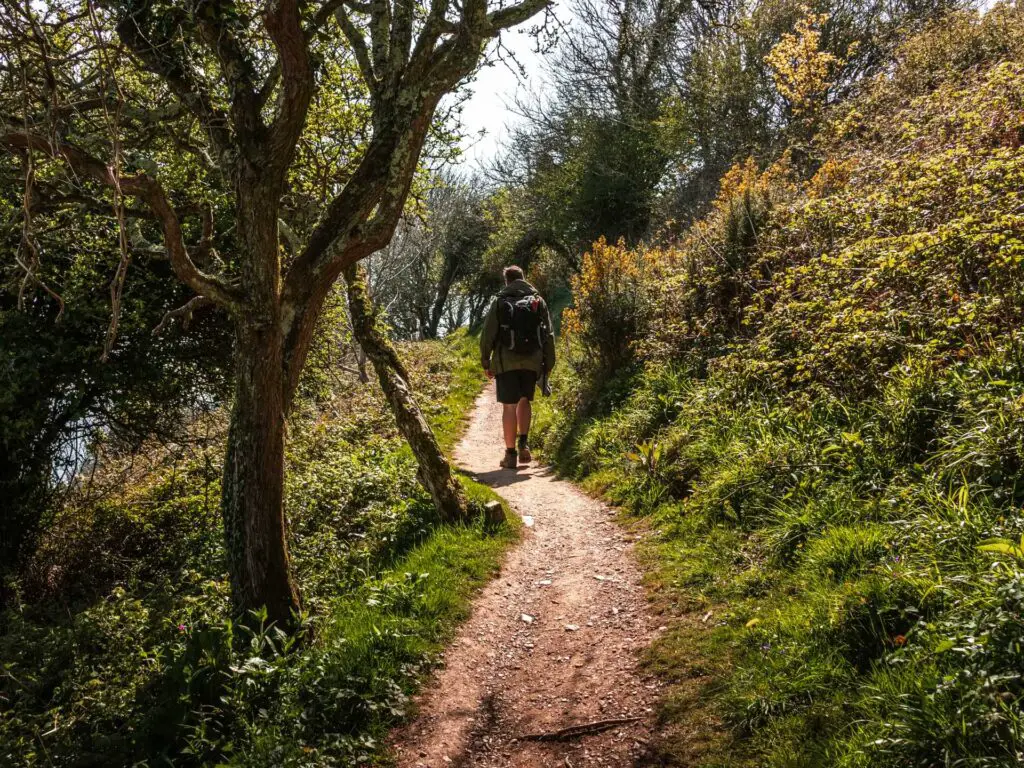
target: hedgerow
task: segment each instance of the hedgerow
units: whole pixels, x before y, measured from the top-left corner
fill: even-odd
[[[727,175],[712,211],[676,243],[617,254],[619,262],[641,259],[633,322],[644,332],[628,335],[629,365],[608,390],[587,366],[602,345],[622,343],[587,311],[565,329],[567,354],[583,361],[560,373],[561,395],[541,416],[546,452],[562,465],[645,521],[652,534],[644,550],[662,601],[704,619],[683,621],[652,650],[651,662],[678,681],[704,677],[700,695],[673,693],[665,713],[664,761],[696,764],[692,731],[712,705],[723,726],[698,757],[706,765],[811,766],[1014,766],[1024,760],[1024,647],[1021,640],[1024,356],[1024,14],[1003,4],[985,14],[956,13],[902,44],[889,71],[825,115],[812,147],[814,174],[806,178],[786,154],[764,171],[742,162]],[[603,298],[580,279],[574,284],[578,306],[599,307]]]

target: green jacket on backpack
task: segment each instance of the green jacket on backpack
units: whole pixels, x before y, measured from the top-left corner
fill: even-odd
[[[525,354],[504,348],[499,339],[500,327],[498,313],[498,301],[494,300],[488,310],[480,337],[480,350],[482,366],[496,374],[514,370],[530,370],[542,375],[546,363],[546,370],[550,374],[555,362],[555,343],[549,311],[546,319],[548,332],[542,347],[531,354]],[[498,296],[520,297],[539,293],[532,285],[524,280],[515,280],[502,289]]]

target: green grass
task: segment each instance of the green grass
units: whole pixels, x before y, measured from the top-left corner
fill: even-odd
[[[1024,526],[1016,478],[1002,468],[1023,454],[1018,431],[1006,418],[1024,391],[1024,380],[1012,350],[888,392],[883,399],[838,407],[805,406],[760,396],[739,398],[729,382],[714,378],[698,382],[655,367],[637,376],[618,406],[589,417],[559,410],[558,401],[538,407],[538,429],[548,454],[587,486],[622,506],[624,518],[648,531],[640,552],[657,605],[678,619],[647,655],[651,668],[673,685],[662,711],[661,759],[667,764],[715,766],[1017,766],[1024,743],[1024,644],[1021,640],[1024,572],[1013,557],[979,550],[993,536],[1017,541]],[[924,387],[930,402],[947,404],[931,416],[929,449],[909,453],[905,418]],[[673,392],[671,410],[663,408],[666,391]]]
[[[485,379],[479,361],[478,338],[464,329],[459,329],[437,343],[444,346],[452,361],[451,379],[448,391],[439,408],[431,409],[429,416],[431,426],[442,448],[447,452],[452,451],[463,432],[468,415]]]
[[[14,765],[270,765],[323,766],[385,761],[383,735],[407,710],[408,698],[469,609],[474,591],[495,574],[509,545],[519,537],[514,514],[500,527],[483,523],[482,505],[496,497],[489,489],[462,478],[477,516],[468,525],[440,526],[428,497],[415,480],[415,463],[398,435],[376,386],[351,385],[300,407],[289,428],[287,488],[293,562],[309,617],[309,640],[301,645],[269,626],[255,632],[230,622],[218,508],[221,440],[214,423],[210,439],[179,455],[148,448],[149,471],[119,481],[129,464],[108,466],[112,489],[104,498],[72,500],[51,529],[33,565],[14,586],[22,599],[0,618],[0,763]],[[419,400],[446,450],[454,446],[482,380],[472,337],[458,333],[445,341],[402,346]]]

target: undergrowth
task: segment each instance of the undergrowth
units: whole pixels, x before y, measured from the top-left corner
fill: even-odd
[[[556,376],[556,402],[540,406],[538,429],[546,453],[562,469],[621,506],[650,532],[642,551],[658,601],[680,618],[650,652],[651,667],[676,684],[663,709],[662,761],[668,764],[868,768],[1017,766],[1024,760],[1024,342],[1019,320],[1024,306],[1024,221],[1020,216],[1024,134],[1020,9],[1000,5],[984,17],[957,13],[903,45],[890,71],[850,103],[837,107],[815,145],[822,154],[814,178],[801,179],[785,157],[762,174],[752,162],[730,171],[713,211],[678,244],[634,251],[600,242],[585,259],[564,339],[569,367]],[[717,735],[694,749],[693,738],[710,709],[719,719]]]
[[[382,760],[385,731],[406,711],[407,697],[466,611],[474,589],[491,577],[516,532],[512,527],[488,528],[481,517],[465,526],[439,526],[430,499],[416,482],[414,461],[397,434],[378,387],[337,379],[290,420],[287,501],[294,566],[303,594],[308,632],[303,644],[260,621],[258,631],[231,622],[218,505],[223,424],[215,418],[195,426],[196,441],[186,446],[153,446],[136,456],[107,456],[92,482],[62,511],[17,587],[19,598],[0,619],[0,763],[7,765],[355,765]],[[445,341],[411,344],[404,348],[419,399],[446,449],[452,447],[481,381],[473,340],[459,333]],[[465,478],[468,495],[478,511],[495,495]]]

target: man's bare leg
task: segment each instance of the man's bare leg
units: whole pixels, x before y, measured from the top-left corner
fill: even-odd
[[[515,446],[516,432],[516,404],[503,404],[502,409],[502,424],[505,449],[503,457],[500,463],[501,467],[514,470],[517,466],[518,461],[518,457]]]
[[[527,439],[530,427],[532,415],[532,409],[531,402],[525,398],[521,398],[516,409],[518,432],[518,445],[517,458],[519,463],[524,464],[529,463],[532,459],[532,455],[527,443]]]
[[[527,398],[521,398],[516,407],[516,411],[518,431],[518,435],[528,435],[531,424],[532,414],[532,404]],[[507,431],[506,433],[506,442],[507,440]]]
[[[502,420],[503,432],[506,450],[515,450],[516,446],[517,426],[517,408],[516,404],[503,404]]]

